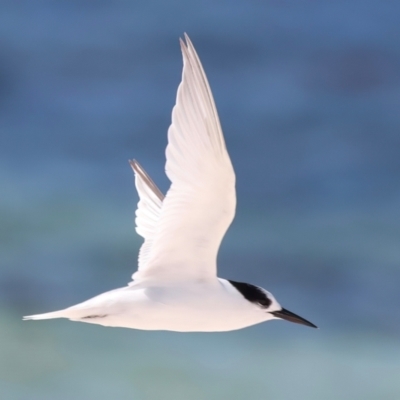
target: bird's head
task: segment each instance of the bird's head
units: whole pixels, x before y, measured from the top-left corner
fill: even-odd
[[[266,290],[260,287],[246,283],[238,282],[229,280],[230,283],[249,301],[258,305],[272,316],[272,318],[287,320],[287,321],[305,325],[311,327],[317,328],[317,326],[307,320],[292,312],[284,308],[280,305],[272,294]]]

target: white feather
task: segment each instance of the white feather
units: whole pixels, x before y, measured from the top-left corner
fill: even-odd
[[[135,160],[131,160],[130,164],[135,174],[135,184],[139,196],[139,200],[136,212],[136,217],[135,221],[136,225],[136,232],[145,239],[145,240],[139,251],[138,264],[138,270],[142,270],[145,266],[151,253],[152,243],[160,216],[162,204],[164,196],[140,164]]]
[[[145,237],[145,246],[141,251],[139,270],[132,276],[134,280],[205,280],[216,279],[216,258],[223,236],[234,218],[236,203],[234,171],[226,148],[217,112],[209,85],[200,61],[189,38],[185,35],[186,43],[181,40],[181,47],[184,61],[182,80],[178,89],[176,102],[172,114],[172,123],[168,132],[168,145],[166,151],[166,173],[171,182],[171,186],[167,193],[160,210],[152,209],[145,222],[140,206],[138,210],[138,233]]]

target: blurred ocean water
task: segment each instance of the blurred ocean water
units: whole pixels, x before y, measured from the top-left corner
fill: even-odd
[[[14,1],[0,1],[0,399],[243,399],[250,396],[264,399],[396,399],[400,397],[399,289],[400,275],[400,51],[398,47],[400,7],[398,2],[358,1],[210,2]],[[21,322],[21,316],[68,306],[106,290],[127,284],[134,269],[141,240],[134,232],[134,213],[137,197],[127,159],[137,157],[164,191],[169,187],[163,171],[166,136],[181,70],[178,37],[187,31],[199,52],[215,96],[228,147],[237,174],[238,214],[224,241],[219,258],[219,274],[223,277],[252,282],[269,288],[284,306],[321,326],[318,331],[277,321],[236,332],[217,334],[184,334],[110,329],[65,321]]]

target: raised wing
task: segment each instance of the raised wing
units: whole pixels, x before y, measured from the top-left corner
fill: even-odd
[[[139,196],[139,200],[136,212],[136,217],[135,221],[136,225],[136,232],[145,239],[140,249],[138,260],[138,269],[139,271],[143,269],[147,263],[150,256],[154,236],[160,216],[162,204],[164,196],[140,164],[135,160],[130,160],[130,164],[135,174],[135,185]]]
[[[153,224],[145,233],[148,244],[143,251],[144,256],[138,271],[132,277],[136,280],[174,281],[185,280],[204,280],[215,279],[217,253],[223,237],[234,217],[236,204],[234,171],[227,152],[217,112],[209,85],[200,61],[189,38],[185,35],[186,43],[180,40],[183,57],[183,69],[182,80],[178,89],[176,103],[172,113],[172,123],[168,132],[168,145],[166,151],[166,173],[171,182],[171,186],[164,200],[159,214],[154,213],[158,218],[158,225]]]

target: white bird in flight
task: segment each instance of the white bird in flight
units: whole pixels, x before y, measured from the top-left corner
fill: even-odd
[[[282,319],[312,327],[317,327],[303,318],[281,307],[272,294],[264,289],[255,285],[217,278],[217,255],[222,239],[234,217],[236,204],[235,183],[235,174],[228,154],[213,97],[201,63],[189,37],[185,34],[185,41],[180,40],[183,57],[183,67],[182,80],[178,88],[176,102],[172,112],[172,122],[169,128],[165,171],[172,184],[165,197],[137,161],[130,161],[135,175],[135,182],[139,197],[136,213],[136,232],[145,239],[139,253],[138,268],[128,286],[109,291],[76,305],[59,311],[23,317],[26,320],[62,318],[107,326],[149,330],[165,330],[186,332],[227,331],[239,329],[273,319]]]

